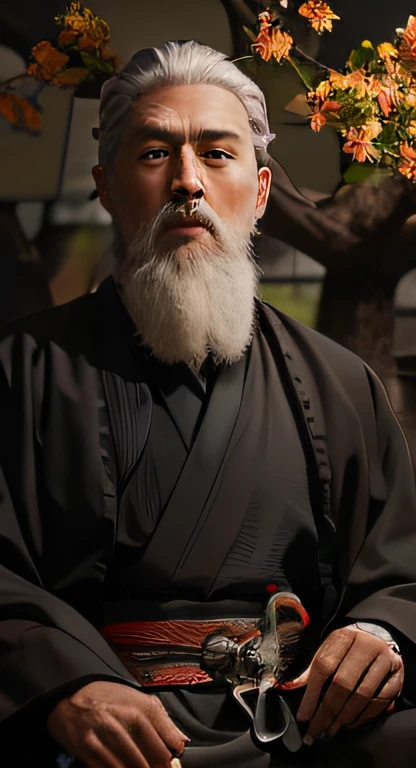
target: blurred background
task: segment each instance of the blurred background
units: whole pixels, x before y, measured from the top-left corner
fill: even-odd
[[[15,130],[0,116],[0,332],[18,317],[62,303],[94,289],[113,270],[113,234],[109,218],[98,201],[90,198],[94,187],[90,169],[97,161],[97,142],[92,137],[92,129],[98,125],[98,98],[83,98],[51,85],[42,91],[42,130],[38,137]],[[307,236],[301,249],[293,227],[279,229],[279,210],[273,227],[262,234],[256,250],[263,271],[262,291],[265,299],[306,324],[318,329],[357,352],[382,375],[410,443],[412,455],[416,465],[416,211],[410,205],[404,231],[401,217],[390,222],[388,232],[373,241],[371,258],[363,247],[352,259],[340,259],[328,249],[321,251]],[[157,46],[169,39],[194,39],[218,49],[233,58],[246,55],[249,43],[242,26],[255,23],[257,14],[269,4],[252,0],[91,0],[86,5],[111,26],[111,47],[124,62],[140,47]],[[275,140],[268,150],[280,164],[299,193],[299,216],[303,205],[314,204],[325,214],[325,204],[334,200],[341,185],[346,156],[341,153],[339,136],[327,126],[318,134],[311,131],[305,120],[287,111],[286,106],[304,89],[294,69],[287,62],[278,69],[261,62],[248,71],[265,93]],[[416,15],[416,0],[331,0],[332,10],[342,18],[334,25],[334,32],[320,36],[303,24],[295,33],[299,45],[309,55],[333,68],[342,69],[351,50],[365,38],[376,44],[394,39],[394,29],[405,26],[412,11]],[[53,17],[65,11],[67,3],[61,0],[0,0],[0,82],[18,75],[25,69],[33,45],[43,40],[56,41],[57,30]],[[374,242],[383,248],[383,258],[374,257]]]

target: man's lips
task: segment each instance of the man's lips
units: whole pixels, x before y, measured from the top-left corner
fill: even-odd
[[[205,231],[210,231],[210,228],[208,224],[193,216],[178,216],[180,217],[175,217],[168,220],[163,228],[166,231],[192,236],[196,236],[201,234]]]

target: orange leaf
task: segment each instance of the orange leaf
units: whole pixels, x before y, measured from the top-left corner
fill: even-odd
[[[299,9],[299,14],[307,18],[309,21],[313,29],[319,34],[326,30],[328,31],[332,31],[332,21],[341,19],[335,14],[327,3],[322,0],[307,0]]]
[[[407,143],[401,143],[400,150],[402,158],[398,166],[398,170],[405,176],[412,181],[416,181],[416,150]]]
[[[73,30],[65,29],[59,35],[58,40],[59,44],[64,46],[72,44],[79,37],[79,33]]]
[[[389,117],[389,116],[392,111],[394,104],[393,95],[392,97],[391,89],[386,88],[381,90],[378,96],[378,102],[381,109],[385,117]]]
[[[343,152],[353,154],[353,159],[362,164],[367,161],[372,162],[376,161],[380,159],[380,151],[374,146],[373,141],[378,136],[382,129],[382,125],[376,121],[373,121],[359,129],[351,128],[347,135],[347,140],[343,148]]]
[[[402,143],[400,147],[400,151],[403,158],[408,161],[416,162],[416,153],[415,149],[408,144],[406,143]]]
[[[332,89],[331,84],[329,80],[325,80],[320,83],[316,89],[315,93],[318,98],[323,100],[324,102],[331,92]]]
[[[416,16],[410,16],[407,25],[406,29],[401,32],[400,39],[400,43],[398,48],[400,57],[405,61],[415,64],[416,58]]]
[[[260,32],[255,42],[252,46],[252,49],[256,50],[264,60],[268,62],[272,56],[280,63],[283,58],[288,58],[293,44],[293,39],[289,34],[276,27],[274,28],[269,28]]]
[[[321,129],[326,123],[326,116],[321,113],[317,113],[312,117],[311,122],[311,127],[315,132],[319,132]]]
[[[396,48],[390,43],[386,42],[379,45],[378,48],[378,53],[381,59],[392,58],[397,58],[398,52]]]
[[[69,68],[60,73],[56,75],[53,82],[57,85],[78,85],[88,74],[88,69],[80,67],[75,68]]]
[[[85,49],[93,47],[94,48],[102,48],[109,42],[110,36],[109,28],[107,24],[97,17],[86,27],[81,38],[80,45]]]
[[[86,27],[94,18],[92,11],[88,8],[84,8],[82,2],[71,2],[67,7],[65,13],[57,16],[55,19],[56,23],[64,26],[68,29],[72,30],[78,33],[83,33]]]
[[[79,48],[81,51],[86,50],[86,51],[90,50],[94,51],[98,46],[97,40],[95,39],[86,31],[79,39]]]
[[[338,102],[334,101],[325,101],[322,106],[321,111],[324,112],[333,112],[337,111],[341,109],[341,105]]]
[[[8,121],[14,125],[34,131],[40,131],[40,114],[28,101],[14,94],[8,93],[0,93],[0,114],[4,116]]]
[[[43,41],[35,46],[32,50],[32,55],[34,62],[26,69],[27,73],[35,77],[48,81],[52,81],[56,73],[65,67],[70,58],[67,55],[62,53],[55,48],[47,41]]]

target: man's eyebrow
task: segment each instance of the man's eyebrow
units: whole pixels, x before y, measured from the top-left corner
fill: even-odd
[[[148,139],[161,141],[175,146],[179,146],[189,141],[192,143],[216,141],[237,140],[241,140],[241,135],[234,131],[226,129],[203,129],[199,130],[191,129],[189,136],[183,131],[171,130],[155,125],[147,124],[137,128],[132,135],[131,140],[144,140]]]

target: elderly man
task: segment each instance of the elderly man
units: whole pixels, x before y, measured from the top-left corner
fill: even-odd
[[[413,766],[415,745],[416,517],[414,483],[406,445],[379,380],[357,357],[258,301],[258,271],[250,249],[256,221],[264,213],[270,186],[270,169],[257,166],[256,155],[271,140],[262,92],[220,54],[190,41],[137,52],[122,72],[103,86],[99,132],[99,163],[93,171],[101,202],[112,215],[118,235],[119,269],[94,294],[24,320],[1,344],[2,508],[0,519],[1,598],[0,729],[3,755],[12,746],[12,765],[70,765],[73,760],[89,768],[164,768],[179,759],[183,767],[350,766]]]

